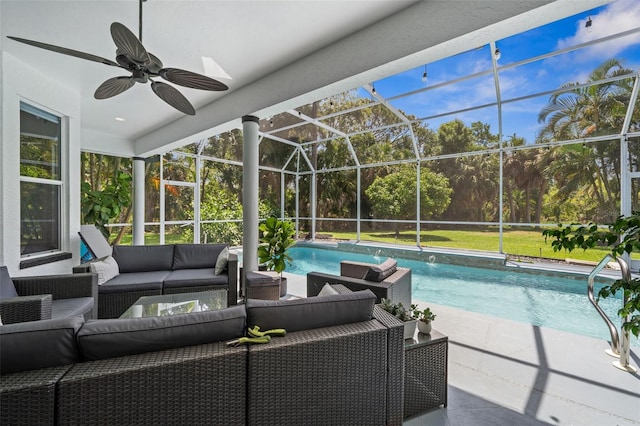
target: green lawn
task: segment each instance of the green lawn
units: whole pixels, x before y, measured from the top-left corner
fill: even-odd
[[[546,243],[540,231],[504,230],[503,235],[503,252],[515,258],[519,256],[538,257],[563,260],[567,258],[589,261],[599,262],[609,251],[599,249],[581,250],[576,250],[570,253],[566,252],[553,252],[550,241]],[[477,250],[495,252],[499,252],[499,235],[497,231],[490,230],[484,231],[460,230],[435,230],[421,232],[421,246],[426,247],[433,247]],[[361,232],[361,241],[368,241],[412,245],[416,245],[416,232],[402,231],[396,240],[394,232],[382,232]],[[330,232],[334,239],[356,240],[356,232]]]

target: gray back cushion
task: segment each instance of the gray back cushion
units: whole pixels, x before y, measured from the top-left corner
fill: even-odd
[[[389,258],[382,263],[378,265],[371,266],[367,272],[364,278],[365,280],[370,281],[382,282],[385,279],[397,271],[397,261],[393,259]]]
[[[93,320],[86,322],[77,335],[80,352],[84,360],[93,360],[110,358],[188,346],[198,345],[237,338],[244,335],[246,324],[246,311],[244,305],[239,305],[222,310],[202,312],[170,316],[127,319],[115,319]]]
[[[57,319],[27,322],[0,326],[0,373],[3,374],[71,364],[77,362],[79,357],[75,336],[82,326],[84,319],[78,316],[61,319]]]
[[[247,325],[251,327],[258,325],[263,330],[275,328],[283,328],[289,332],[371,320],[376,297],[370,290],[365,290],[351,293],[291,300],[271,301],[252,299],[247,299]]]
[[[112,255],[118,264],[120,273],[137,272],[162,271],[168,271],[172,269],[174,249],[174,245],[127,246],[119,245],[113,247],[113,253]]]
[[[15,288],[14,284],[9,275],[8,270],[6,266],[2,266],[0,269],[0,298],[6,298],[17,297],[18,295]]]
[[[218,256],[226,246],[225,244],[177,244],[175,247],[173,261],[173,270],[188,269],[215,268]]]

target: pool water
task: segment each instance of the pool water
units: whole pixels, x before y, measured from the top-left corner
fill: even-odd
[[[412,299],[465,310],[602,339],[609,341],[610,337],[607,326],[590,303],[586,294],[587,277],[582,280],[522,272],[487,269],[417,261],[397,258],[398,266],[412,268]],[[380,263],[387,259],[370,255],[308,247],[294,247],[289,251],[294,263],[287,268],[287,272],[302,275],[315,271],[338,275],[340,260]],[[620,329],[620,322],[617,312],[622,303],[620,298],[607,298],[598,303]],[[631,335],[631,345],[640,347],[640,340]],[[603,285],[596,283],[595,288],[596,294]]]

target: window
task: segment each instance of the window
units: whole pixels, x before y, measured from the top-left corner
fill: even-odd
[[[49,253],[61,250],[61,201],[62,193],[61,160],[61,118],[22,102],[20,106],[20,203],[21,256]]]

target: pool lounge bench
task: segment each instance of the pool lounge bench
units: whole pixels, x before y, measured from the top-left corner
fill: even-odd
[[[320,424],[337,425],[352,424],[401,425],[403,415],[404,369],[402,323],[374,305],[375,298],[369,291],[353,293],[342,287],[340,293],[323,297],[281,301],[249,300],[246,305],[238,305],[222,310],[153,318],[96,320],[83,323],[81,318],[26,323],[0,327],[0,424],[28,424],[209,424],[242,425]],[[225,342],[244,335],[247,325],[260,322],[262,330],[278,326],[287,329],[287,334],[262,345],[230,347]],[[31,357],[33,352],[48,353],[43,357]]]
[[[229,253],[227,244],[177,244],[171,245],[114,246],[111,257],[101,258],[72,268],[74,273],[90,272],[92,267],[100,273],[104,270],[106,281],[99,280],[98,293],[99,293],[98,318],[117,318],[139,298],[143,296],[204,291],[220,289],[227,290],[228,306],[236,305],[238,297],[238,261],[236,253]],[[112,259],[117,264],[115,273],[108,274],[112,267]]]

